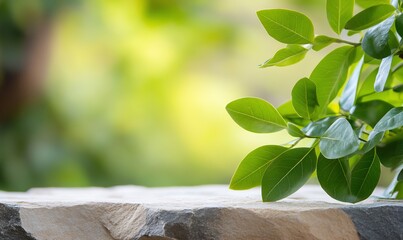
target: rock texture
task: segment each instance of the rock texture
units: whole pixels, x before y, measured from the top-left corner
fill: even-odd
[[[57,189],[58,188],[33,189],[25,193],[16,193],[0,192],[0,239],[14,240],[54,240],[82,240],[153,239],[298,239],[403,239],[403,202],[382,200],[374,198],[355,205],[339,203],[331,199],[317,186],[306,186],[290,197],[275,203],[261,203],[260,188],[246,191],[230,191],[227,186],[210,186],[163,188],[148,188],[133,186],[126,186],[107,188]]]

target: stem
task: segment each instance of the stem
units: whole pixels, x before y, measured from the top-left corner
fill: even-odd
[[[290,148],[292,148],[296,146],[303,138],[301,137],[297,139],[290,145],[289,149]]]
[[[361,43],[356,43],[341,39],[334,38],[335,40],[335,42],[340,43],[345,43],[356,47],[361,45]]]
[[[359,140],[366,143],[367,141],[367,140],[360,138],[359,139]]]
[[[315,148],[319,143],[321,141],[317,138],[311,146],[311,148]]]

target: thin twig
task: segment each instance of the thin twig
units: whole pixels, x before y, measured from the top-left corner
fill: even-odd
[[[344,43],[355,46],[356,47],[361,45],[361,43],[357,43],[348,41],[346,40],[334,38],[335,40],[335,42],[340,43]]]

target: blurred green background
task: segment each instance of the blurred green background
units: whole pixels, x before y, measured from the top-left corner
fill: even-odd
[[[102,0],[77,1],[33,0],[1,0],[0,5],[0,188],[4,190],[25,190],[32,187],[51,186],[108,186],[122,184],[134,184],[150,186],[185,185],[228,183],[239,162],[251,150],[261,145],[290,141],[284,132],[268,135],[248,133],[237,126],[226,113],[225,105],[234,99],[246,96],[256,96],[269,100],[277,106],[289,99],[292,85],[299,79],[308,75],[324,53],[311,52],[301,63],[287,68],[258,69],[258,65],[273,55],[282,45],[270,39],[255,15],[256,10],[271,8],[286,8],[302,11],[314,21],[316,33],[332,35],[324,13],[325,1],[315,0],[262,1],[254,0],[249,1],[123,0],[118,1]]]

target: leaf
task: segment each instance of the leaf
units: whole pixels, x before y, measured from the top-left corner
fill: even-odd
[[[396,181],[391,183],[395,183],[395,186],[393,188],[392,194],[395,198],[396,199],[403,199],[403,182]]]
[[[380,92],[382,92],[383,91],[390,72],[393,56],[394,55],[391,55],[387,57],[382,59],[377,76],[376,77],[374,87],[375,91]]]
[[[350,185],[351,177],[351,171],[349,165],[348,158],[328,159],[321,154],[318,159],[317,172],[317,177],[319,182],[321,186],[325,191],[328,195],[337,200],[345,202],[354,202],[355,198],[351,192],[351,183]]]
[[[363,8],[367,8],[375,5],[384,4],[389,4],[390,0],[356,0],[356,3]]]
[[[396,30],[400,37],[402,37],[403,35],[403,14],[401,14],[397,16],[395,22],[395,24]]]
[[[375,92],[367,96],[359,97],[361,98],[357,99],[357,102],[363,102],[375,100],[380,99],[386,101],[396,107],[397,106],[401,106],[403,97],[403,95],[402,93],[398,93],[391,91],[384,91],[382,92]]]
[[[391,143],[389,143],[382,147],[377,147],[377,151],[381,162],[385,167],[393,168],[397,168],[399,166],[403,164],[403,142],[401,139],[400,141],[396,141]]]
[[[393,87],[392,90],[395,92],[399,93],[403,92],[403,84],[399,84],[399,85]]]
[[[360,33],[361,31],[348,30],[347,32],[347,36],[352,36]]]
[[[357,101],[361,98],[367,95],[374,93],[374,85],[377,74],[379,70],[379,68],[376,68],[369,74],[363,82],[358,92],[357,97]]]
[[[305,119],[304,119],[298,115],[293,106],[291,101],[289,101],[279,106],[277,109],[283,118],[291,122],[300,126],[304,126],[309,123],[309,121]]]
[[[287,131],[291,136],[296,137],[305,137],[305,135],[300,128],[296,125],[290,122],[288,122],[287,124],[288,128],[287,126]]]
[[[365,53],[374,58],[381,59],[391,55],[391,50],[389,44],[389,31],[394,21],[394,17],[391,17],[377,25],[371,28],[366,32],[362,41],[362,47]]]
[[[399,49],[400,45],[398,38],[397,40],[397,36],[391,29],[388,34],[389,34],[389,36],[388,45],[391,50],[391,53],[393,53],[397,50]]]
[[[358,31],[366,29],[375,25],[381,22],[391,16],[395,10],[396,9],[392,6],[388,4],[382,4],[380,5],[376,5],[363,10],[351,18],[345,25],[346,29]]]
[[[240,126],[246,130],[257,133],[269,133],[279,131],[283,129],[287,128],[287,124],[277,110],[269,103],[261,99],[257,98],[242,98],[229,103],[226,107],[226,109],[234,121]]]
[[[321,137],[326,131],[339,117],[333,116],[331,117],[327,117],[314,122],[309,123],[309,124],[302,129],[302,130],[305,134],[306,135],[310,137]]]
[[[260,66],[262,68],[273,66],[286,66],[291,65],[300,61],[304,58],[308,50],[308,49],[305,48],[299,45],[289,45],[285,48],[280,50],[270,59]]]
[[[318,113],[323,115],[326,111],[327,105],[337,96],[338,92],[343,85],[346,80],[348,69],[351,62],[351,58],[350,54],[355,51],[353,47],[346,46],[344,47],[338,48],[329,53],[326,57],[322,59],[313,71],[309,79],[316,84],[317,96],[318,102],[320,107]]]
[[[263,176],[262,183],[262,195],[263,201],[276,201],[286,197],[293,193],[303,186],[312,174],[316,168],[316,156],[314,148],[295,148],[287,151],[271,162]]]
[[[257,12],[258,18],[262,23],[269,35],[278,41],[283,43],[290,44],[305,44],[312,43],[314,38],[314,28],[312,23],[310,19],[304,15],[298,12],[288,10],[280,9],[271,9],[269,10],[262,10]]]
[[[358,103],[371,101],[380,99],[387,102],[392,105],[396,106],[400,106],[402,104],[403,94],[392,91],[375,92],[374,89],[374,85],[376,76],[378,72],[378,69],[373,70],[370,74],[365,80],[360,88],[356,102]],[[392,77],[396,75],[394,74],[389,74],[388,80],[386,82],[386,86],[390,87],[389,86],[393,79]]]
[[[298,81],[295,85],[292,90],[292,103],[294,107],[294,108],[299,115],[306,119],[311,119],[313,118],[313,114],[318,103],[316,95],[316,88],[315,83],[314,83],[310,80],[307,78],[303,78]]]
[[[327,18],[329,23],[331,27],[335,33],[340,34],[346,23],[352,16],[353,14],[354,0],[327,0],[326,8],[327,12]]]
[[[235,172],[231,180],[230,189],[237,190],[242,190],[251,188],[260,185],[262,180],[263,175],[268,166],[272,160],[278,157],[289,148],[275,145],[267,145],[258,148],[249,153],[242,161]]]
[[[360,152],[365,153],[371,150],[378,144],[381,142],[384,136],[385,132],[381,132],[371,131],[371,132],[366,143],[365,143],[363,147],[360,151]]]
[[[288,101],[280,105],[277,109],[282,116],[298,116],[298,115],[295,110],[293,106],[291,101]]]
[[[399,182],[403,182],[403,170],[402,168],[397,178],[398,183]]]
[[[318,51],[328,46],[333,43],[337,42],[338,40],[334,38],[323,35],[319,35],[314,38],[314,40],[312,48],[313,50]]]
[[[343,118],[339,118],[332,124],[322,136],[319,146],[322,154],[329,159],[335,159],[344,157],[349,155],[357,151],[359,147],[359,141],[350,124],[347,120]]]
[[[364,61],[364,57],[362,57],[356,66],[351,76],[344,89],[340,98],[340,106],[343,110],[348,111],[354,106],[355,101],[357,92],[358,84],[362,68]]]
[[[340,201],[353,203],[361,201],[369,197],[375,188],[379,180],[380,174],[380,164],[379,159],[374,150],[365,154],[359,159],[354,168],[350,171],[349,158],[328,159],[321,155],[318,160],[317,172],[319,183],[329,196]]]
[[[374,100],[366,102],[358,103],[351,109],[351,115],[363,121],[369,125],[373,128],[374,128],[376,124],[389,110],[393,108],[393,105],[390,104],[384,101],[378,100]]]
[[[375,148],[369,152],[363,155],[363,156],[357,163],[351,172],[351,189],[352,193],[357,199],[353,202],[358,202],[363,200],[367,198],[371,195],[375,188],[379,180],[380,176],[380,163],[379,158],[376,153]]]
[[[385,131],[397,128],[403,126],[403,107],[398,107],[390,110],[384,115],[374,127],[374,131],[381,132],[381,131]]]

